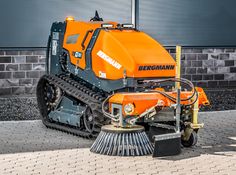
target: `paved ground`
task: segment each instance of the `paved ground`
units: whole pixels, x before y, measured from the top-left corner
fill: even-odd
[[[81,138],[57,131],[48,129],[42,125],[41,121],[34,121],[0,122],[0,174],[18,174],[22,175],[29,174],[80,174],[112,174],[116,175],[121,174],[180,174],[205,174],[209,175],[216,174],[236,174],[236,111],[229,111],[225,112],[218,112],[200,113],[200,120],[205,123],[205,127],[199,133],[199,141],[196,147],[187,149],[183,149],[181,154],[177,156],[162,158],[152,158],[151,156],[135,157],[111,157],[90,153],[89,148],[93,141]]]

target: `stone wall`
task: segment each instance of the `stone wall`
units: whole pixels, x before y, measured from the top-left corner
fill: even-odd
[[[45,49],[28,49],[26,50],[0,50],[0,95],[8,95],[13,94],[11,95],[28,94],[34,94],[35,92],[35,88],[37,84],[39,77],[43,75],[45,71],[45,53],[46,55]]]
[[[202,48],[204,49],[196,48],[182,48],[181,69],[181,73],[182,77],[190,80],[196,85],[201,87],[210,88],[229,88],[236,87],[236,48]],[[171,56],[175,57],[175,49],[167,49],[173,55]]]
[[[184,48],[182,51],[182,68],[181,72],[183,77],[193,81],[196,85],[207,88],[227,88],[236,87],[236,48],[227,48],[223,49],[215,48]],[[45,49],[15,49],[7,50],[2,49],[0,52],[0,95],[4,95],[35,94],[35,88],[37,84],[38,78],[45,73]],[[175,58],[175,49],[167,49]]]

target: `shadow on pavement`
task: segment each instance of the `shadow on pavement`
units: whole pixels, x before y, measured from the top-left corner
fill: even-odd
[[[203,129],[200,129],[198,135],[199,139],[198,140],[198,144],[195,146],[191,148],[182,148],[182,151],[180,155],[160,158],[162,159],[169,160],[177,160],[186,159],[194,157],[197,157],[206,154],[211,155],[230,156],[234,154],[235,156],[236,152],[236,126],[235,128],[236,120],[236,111],[229,111],[227,112],[211,112],[205,113],[205,112],[200,114],[200,120],[205,124]]]
[[[32,121],[12,121],[0,122],[0,154],[6,154],[24,152],[46,151],[53,150],[65,149],[84,148],[90,148],[94,140],[83,138],[55,130],[46,128],[39,119]],[[170,160],[176,160],[187,159],[200,156],[205,154],[214,155],[220,155],[231,156],[232,154],[236,154],[236,129],[235,125],[236,121],[236,111],[230,111],[226,112],[208,112],[200,113],[199,118],[201,122],[206,123],[203,129],[199,130],[199,140],[197,146],[190,148],[183,148],[180,155],[161,158],[157,159]]]
[[[203,144],[195,146],[191,148],[182,148],[181,153],[182,154],[174,156],[167,157],[163,157],[160,159],[169,160],[176,160],[187,159],[200,156],[205,154],[210,155],[228,156],[232,156],[236,154],[236,141],[231,139],[228,139],[228,143],[222,144]],[[235,138],[236,136],[236,135],[234,136]],[[223,139],[226,140],[226,138]],[[228,137],[227,135],[226,137]]]

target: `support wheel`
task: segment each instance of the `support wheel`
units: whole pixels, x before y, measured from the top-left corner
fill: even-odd
[[[184,147],[190,147],[196,145],[197,141],[198,141],[198,137],[196,132],[194,131],[193,131],[190,136],[189,139],[190,140],[185,140],[181,139],[181,142]]]
[[[84,125],[86,129],[89,133],[92,133],[94,131],[95,125],[94,116],[92,111],[90,107],[87,107],[84,113],[83,120]]]

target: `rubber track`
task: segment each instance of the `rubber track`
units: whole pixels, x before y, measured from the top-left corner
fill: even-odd
[[[43,122],[46,126],[50,128],[55,129],[80,136],[85,137],[91,138],[92,137],[96,137],[100,131],[101,126],[109,123],[109,120],[103,116],[102,112],[101,107],[102,102],[105,98],[100,95],[100,94],[85,86],[84,86],[82,82],[78,82],[72,79],[68,76],[64,75],[54,76],[56,75],[45,75],[40,78],[37,88],[37,98],[40,111],[43,118]],[[95,127],[94,132],[91,133],[83,129],[70,127],[69,125],[60,124],[55,122],[51,122],[47,120],[47,112],[46,101],[44,100],[44,96],[43,92],[44,88],[43,86],[45,81],[47,81],[51,84],[53,84],[57,87],[59,87],[63,92],[72,97],[82,102],[91,108],[94,117],[95,123]]]

